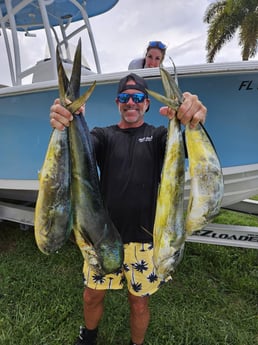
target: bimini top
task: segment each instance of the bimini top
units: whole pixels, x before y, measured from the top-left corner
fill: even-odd
[[[61,18],[70,22],[78,21],[84,19],[78,6],[80,6],[86,10],[88,17],[93,17],[108,11],[119,1],[117,0],[77,0],[75,1],[77,8],[70,1],[64,0],[43,0],[45,7],[46,5],[50,26],[58,26]],[[29,31],[44,28],[42,17],[40,1],[36,0],[0,0],[1,18],[5,17],[11,10],[15,15],[16,28],[20,31]]]

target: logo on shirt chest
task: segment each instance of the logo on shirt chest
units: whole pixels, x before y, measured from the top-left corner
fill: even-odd
[[[153,136],[145,136],[147,137],[139,138],[138,140],[140,143],[145,142],[151,142],[153,140]]]

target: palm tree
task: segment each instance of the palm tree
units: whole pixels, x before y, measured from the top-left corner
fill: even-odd
[[[255,56],[258,48],[258,0],[225,0],[223,1],[217,1],[210,4],[207,9],[204,16],[204,22],[209,24],[207,41],[206,45],[207,53],[207,62],[213,62],[215,56],[224,45],[231,40],[238,29],[239,29],[239,43],[241,50],[242,60],[247,60],[250,58]]]

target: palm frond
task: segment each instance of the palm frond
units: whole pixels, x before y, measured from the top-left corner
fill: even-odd
[[[239,44],[242,49],[242,59],[245,60],[256,55],[257,51],[258,27],[258,0],[227,0],[221,1],[221,0],[211,4],[208,6],[203,19],[209,26],[207,33],[207,40],[206,44],[207,56],[207,62],[213,62],[216,54],[218,53],[225,44],[231,40],[239,28]]]

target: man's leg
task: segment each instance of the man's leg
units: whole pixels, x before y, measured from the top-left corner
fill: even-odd
[[[98,330],[98,325],[101,318],[103,314],[104,308],[104,304],[105,290],[97,290],[86,287],[84,291],[83,297],[84,313],[85,327],[80,327],[80,333],[74,345],[96,345]]]
[[[131,310],[130,320],[131,334],[131,345],[135,344],[139,345],[143,343],[145,334],[149,325],[150,313],[148,305],[150,296],[156,292],[166,282],[159,279],[155,272],[155,268],[153,265],[153,243],[132,243],[124,245],[125,251],[125,256],[124,263],[126,267],[124,273],[127,281],[127,285],[129,293],[128,297]],[[169,276],[166,280],[172,279]]]
[[[84,311],[84,315],[85,325],[88,330],[92,330],[97,328],[100,320],[103,314],[104,308],[104,299],[106,291],[107,290],[96,290],[86,287],[84,290],[83,299]]]
[[[149,324],[150,316],[149,305],[148,307],[149,300],[149,296],[140,297],[132,295],[130,292],[128,295],[128,297],[130,308],[130,318],[131,338],[133,343],[138,345],[143,344],[145,335],[146,332]]]

